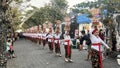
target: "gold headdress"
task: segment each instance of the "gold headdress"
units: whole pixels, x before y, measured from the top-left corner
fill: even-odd
[[[70,30],[70,18],[69,17],[65,17],[64,19],[65,21],[65,25],[64,30],[66,31]]]

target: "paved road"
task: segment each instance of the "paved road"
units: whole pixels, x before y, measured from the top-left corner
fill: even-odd
[[[50,53],[48,49],[48,47],[47,45],[45,49],[42,49],[42,46],[39,46],[34,43],[30,42],[32,41],[26,40],[18,40],[20,41],[16,41],[14,45],[15,52],[17,56],[17,58],[12,59],[8,60],[8,68],[91,68],[91,65],[90,61],[86,61],[84,60],[86,57],[87,52],[85,50],[81,51],[76,50],[78,49],[73,49],[72,52],[72,58],[74,61],[74,63],[65,63],[64,60],[64,50],[63,45],[61,49],[62,49],[62,57],[57,57],[56,58],[55,53]],[[104,63],[103,67],[104,66],[103,68],[120,68],[120,65],[119,67],[115,60],[111,59],[105,59],[103,65]]]

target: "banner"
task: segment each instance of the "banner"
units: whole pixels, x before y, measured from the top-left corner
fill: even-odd
[[[90,23],[91,21],[92,20],[87,17],[87,14],[83,14],[78,16],[77,17],[77,23],[82,24],[86,23]]]

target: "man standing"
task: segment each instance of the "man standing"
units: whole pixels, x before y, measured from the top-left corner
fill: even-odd
[[[87,50],[88,48],[88,53],[86,61],[87,60],[91,59],[90,58],[91,46],[91,41],[89,35],[85,34],[85,31],[83,31],[81,32],[83,36],[81,38],[80,42],[80,46],[83,46],[83,42],[85,39],[86,43],[86,45],[88,46]]]

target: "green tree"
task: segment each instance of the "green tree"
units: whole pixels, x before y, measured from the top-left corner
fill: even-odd
[[[66,13],[68,7],[67,2],[66,0],[51,0],[52,7],[56,9],[57,10],[58,10],[62,13]]]
[[[11,4],[17,5],[15,6],[11,6],[11,9],[9,14],[12,16],[12,25],[15,30],[19,29],[19,25],[20,25],[22,21],[21,22],[23,14],[21,13],[24,11],[20,11],[20,8],[23,3],[31,1],[29,0],[11,0]],[[28,5],[28,7],[29,7],[29,6]]]
[[[36,25],[42,24],[46,22],[47,21],[49,21],[53,23],[57,20],[60,19],[58,20],[63,20],[63,19],[66,14],[67,6],[67,2],[64,0],[51,0],[51,3],[50,4],[46,4],[44,7],[38,8],[35,7],[32,9],[37,11],[25,22],[27,23],[31,24],[29,23],[34,23],[33,26]],[[28,13],[33,12],[31,9],[29,12],[28,10]]]

